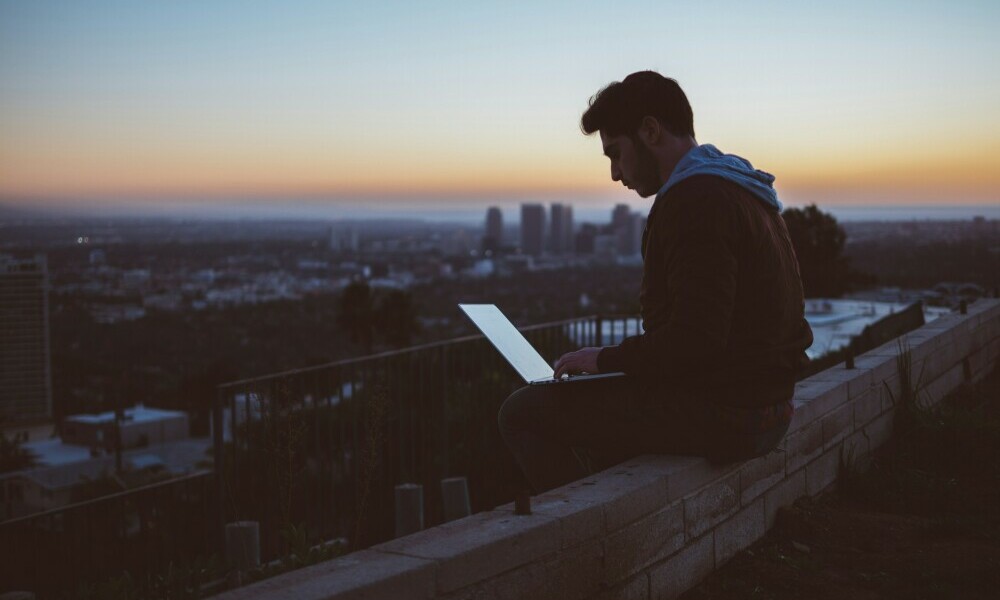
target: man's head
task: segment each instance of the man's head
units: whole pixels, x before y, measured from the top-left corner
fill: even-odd
[[[692,110],[684,93],[675,81],[652,71],[644,71],[631,74],[622,81],[609,84],[590,99],[590,105],[581,118],[581,128],[588,136],[599,130],[604,152],[611,160],[611,176],[644,197],[655,194],[667,179],[682,156],[697,144],[694,135]]]

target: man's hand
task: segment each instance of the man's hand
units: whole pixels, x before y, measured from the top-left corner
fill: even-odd
[[[597,357],[602,348],[596,347],[586,347],[579,350],[565,354],[559,358],[554,367],[555,372],[554,377],[558,379],[565,375],[571,375],[583,373],[593,374],[598,373]]]

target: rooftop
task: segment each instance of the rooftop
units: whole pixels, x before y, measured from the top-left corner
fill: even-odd
[[[813,330],[814,342],[807,352],[809,358],[814,359],[848,345],[852,338],[861,334],[865,327],[889,315],[901,311],[910,305],[905,303],[815,298],[806,300],[806,318]],[[925,322],[930,322],[943,315],[951,313],[950,309],[923,305],[923,309]]]
[[[146,407],[140,404],[132,408],[124,408],[124,420],[136,423],[146,423],[177,418],[182,418],[186,416],[184,412]],[[115,411],[109,411],[104,413],[90,414],[82,414],[65,417],[67,422],[91,424],[110,424],[115,422]]]

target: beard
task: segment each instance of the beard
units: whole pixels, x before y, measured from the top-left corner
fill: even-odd
[[[662,187],[663,183],[660,179],[657,162],[655,157],[652,152],[635,136],[632,141],[636,149],[637,165],[637,169],[636,176],[633,183],[636,191],[643,198],[648,197],[654,194]]]

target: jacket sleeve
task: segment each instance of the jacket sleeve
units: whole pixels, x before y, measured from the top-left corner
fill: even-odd
[[[631,374],[653,374],[681,379],[713,364],[727,348],[734,309],[741,232],[738,201],[715,186],[709,185],[690,195],[676,199],[667,211],[660,211],[655,226],[663,236],[659,244],[651,244],[649,249],[662,255],[644,257],[666,265],[654,275],[667,277],[667,290],[674,298],[665,326],[656,330],[627,338],[619,345],[604,348],[597,357],[600,372],[622,371]]]

